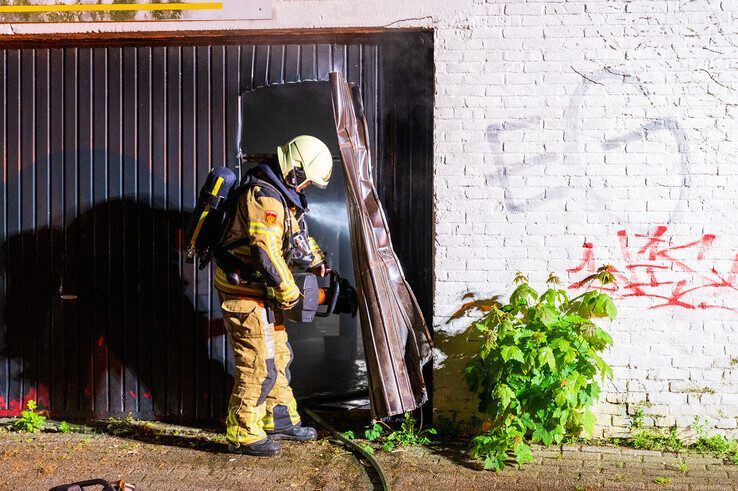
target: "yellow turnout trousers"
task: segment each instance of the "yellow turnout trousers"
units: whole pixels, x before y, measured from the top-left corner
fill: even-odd
[[[266,438],[266,431],[276,431],[287,430],[300,423],[293,394],[289,384],[290,379],[289,366],[292,360],[292,353],[283,325],[268,322],[263,300],[234,296],[219,292],[222,303],[223,318],[235,356],[234,386],[229,402],[226,423],[227,439],[235,445],[255,443]],[[277,312],[277,321],[281,321],[281,312]]]

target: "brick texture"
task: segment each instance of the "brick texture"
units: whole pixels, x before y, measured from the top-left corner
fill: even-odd
[[[461,354],[469,345],[447,338],[460,332],[477,313],[449,322],[468,292],[479,298],[510,294],[514,272],[521,269],[540,285],[551,270],[571,284],[598,266],[611,263],[619,272],[620,288],[614,294],[620,317],[607,326],[616,341],[606,357],[616,370],[597,407],[601,435],[625,432],[634,411],[641,406],[654,425],[688,427],[697,416],[719,430],[734,433],[738,416],[738,223],[735,219],[738,183],[738,39],[736,2],[633,1],[489,2],[470,4],[463,25],[441,25],[436,29],[435,188],[436,219],[435,258],[435,328],[443,354],[436,373],[436,411],[463,418],[474,405],[474,397],[460,389]]]

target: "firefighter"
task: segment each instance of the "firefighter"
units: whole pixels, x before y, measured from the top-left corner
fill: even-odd
[[[235,355],[234,387],[229,401],[226,430],[230,452],[262,456],[276,456],[282,452],[278,440],[285,439],[301,441],[314,440],[318,436],[314,428],[302,426],[291,388],[289,368],[292,358],[281,311],[293,307],[300,295],[290,268],[293,240],[305,227],[304,220],[307,204],[303,190],[311,184],[324,189],[328,184],[332,170],[332,157],[326,145],[318,138],[302,135],[277,148],[277,156],[261,162],[247,174],[247,182],[237,199],[233,221],[226,234],[222,249],[227,252],[216,253],[215,287],[219,292],[224,321]],[[313,239],[307,237],[311,261],[303,266],[320,277],[329,272],[325,256]]]

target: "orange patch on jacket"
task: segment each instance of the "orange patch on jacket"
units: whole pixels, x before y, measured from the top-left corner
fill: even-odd
[[[273,211],[266,211],[265,214],[265,224],[269,227],[271,227],[275,225],[277,221],[277,213]]]

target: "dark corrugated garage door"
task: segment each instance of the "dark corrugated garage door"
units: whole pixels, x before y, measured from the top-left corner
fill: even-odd
[[[208,270],[200,272],[182,260],[182,228],[210,166],[235,162],[238,92],[260,86],[307,80],[326,80],[329,71],[338,70],[362,89],[377,165],[377,179],[400,258],[427,318],[431,319],[432,184],[432,34],[419,32],[382,36],[356,44],[333,44],[330,38],[295,37],[296,44],[177,46],[56,47],[0,50],[0,158],[3,164],[2,197],[2,334],[0,346],[0,414],[15,414],[30,397],[63,418],[132,414],[138,417],[178,420],[215,419],[223,416],[231,382],[223,366],[229,355]]]

